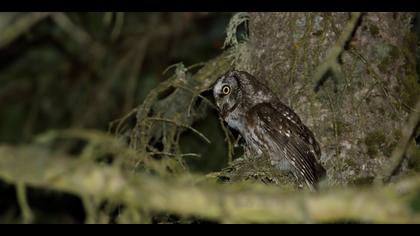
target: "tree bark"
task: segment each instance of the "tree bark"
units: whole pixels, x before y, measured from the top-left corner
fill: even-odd
[[[269,84],[282,100],[294,109],[302,119],[314,132],[321,145],[323,153],[321,159],[327,170],[328,178],[333,185],[364,182],[371,182],[387,162],[401,135],[401,128],[408,115],[412,111],[420,92],[420,87],[417,79],[415,53],[417,39],[411,30],[415,13],[362,13],[356,20],[352,29],[352,13],[249,13],[248,59],[236,65],[237,68],[248,70],[259,79]],[[337,57],[325,64],[333,50],[338,50]],[[349,34],[340,48],[339,40],[345,33]],[[320,74],[321,67],[326,65],[329,69]],[[344,31],[349,28],[353,30],[350,34]]]

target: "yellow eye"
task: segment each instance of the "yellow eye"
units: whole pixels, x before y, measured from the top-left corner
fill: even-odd
[[[222,92],[224,95],[228,95],[231,91],[231,88],[227,85],[226,85],[222,87]]]

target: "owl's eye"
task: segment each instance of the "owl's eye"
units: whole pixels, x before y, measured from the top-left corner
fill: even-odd
[[[230,94],[231,90],[230,86],[226,85],[222,87],[222,92],[225,96],[226,95]]]

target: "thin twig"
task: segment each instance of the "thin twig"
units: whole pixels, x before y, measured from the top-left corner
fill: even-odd
[[[153,155],[164,155],[173,157],[177,156],[186,157],[196,157],[200,158],[201,156],[201,155],[194,153],[188,153],[178,154],[166,152],[161,152],[157,151],[155,152],[148,152],[148,154]]]
[[[51,13],[47,12],[35,12],[33,13],[24,13],[24,15],[20,17],[9,27],[8,27],[1,32],[0,39],[0,48],[2,48],[6,46],[12,42],[18,37],[26,32],[32,27],[44,19],[51,16]]]
[[[116,21],[115,19],[115,24],[112,30],[111,37],[112,40],[116,40],[121,33],[123,27],[124,21],[124,13],[122,12],[116,12],[115,15]]]
[[[93,200],[90,196],[86,194],[82,194],[81,197],[86,216],[85,221],[86,224],[94,224],[97,220],[96,221],[95,207],[93,201]]]
[[[220,116],[219,119],[220,123],[225,135],[225,139],[228,145],[228,163],[231,163],[233,159],[233,155],[234,151],[233,145],[230,136],[231,138],[231,134],[227,127],[226,127],[222,118]]]
[[[193,95],[198,97],[202,99],[210,106],[214,109],[217,110],[217,106],[212,102],[208,99],[200,94],[197,94],[197,92],[190,88],[182,85],[176,84],[174,84],[174,87],[181,88],[191,92],[192,94],[193,92]]]
[[[27,224],[32,222],[33,220],[33,214],[28,203],[26,193],[26,187],[24,182],[20,181],[19,180],[16,184],[16,192],[19,206],[21,211],[23,223]]]
[[[137,108],[135,108],[133,109],[121,118],[115,120],[110,123],[110,127],[109,129],[112,129],[112,126],[116,123],[118,122],[115,132],[115,135],[118,135],[120,130],[121,130],[121,126],[124,125],[126,120],[128,119],[137,112]],[[110,131],[112,130],[108,130]]]
[[[385,167],[378,179],[377,182],[381,183],[380,179],[384,183],[388,183],[393,175],[397,173],[401,166],[401,165],[406,158],[406,152],[415,133],[416,128],[419,124],[420,120],[420,98],[419,98],[415,107],[415,111],[411,112],[408,118],[407,122],[402,129],[402,135],[399,142],[393,151],[390,160],[390,164]]]
[[[332,48],[330,48],[325,59],[316,69],[314,76],[314,80],[317,81],[313,91],[318,92],[321,86],[325,83],[326,79],[326,73],[330,71],[334,73],[336,76],[342,74],[341,69],[339,62],[339,58],[342,53],[345,49],[346,44],[348,43],[355,31],[357,27],[356,27],[361,15],[360,11],[359,12],[352,13],[352,15],[350,20],[341,34],[336,43]]]
[[[193,132],[195,133],[208,143],[210,144],[211,142],[208,138],[203,135],[202,133],[195,129],[190,126],[185,125],[177,123],[176,121],[162,118],[154,117],[149,117],[146,119],[156,121],[161,121],[171,123],[181,127],[189,129]]]
[[[204,101],[212,108],[216,110],[217,110],[217,106],[214,104],[208,99],[203,96],[193,89],[183,85],[177,84],[179,83],[174,83],[174,85],[173,86],[177,88],[181,88],[190,92],[194,95],[193,96],[191,99],[191,101],[188,107],[188,116],[190,116],[192,107],[192,105],[194,102],[196,97],[198,97],[202,99]]]

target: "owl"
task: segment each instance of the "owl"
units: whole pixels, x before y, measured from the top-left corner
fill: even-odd
[[[265,85],[259,81],[249,73],[241,71],[230,71],[217,80],[213,88],[213,95],[220,114],[229,127],[238,131],[245,141],[245,148],[246,156],[250,156],[259,157],[264,155],[268,157],[271,164],[283,171],[290,171],[297,178],[299,185],[307,185],[311,190],[315,190],[317,182],[325,175],[326,171],[319,162],[321,154],[320,147],[313,134],[308,127],[304,125],[298,115],[290,108],[281,102],[275,94]]]

